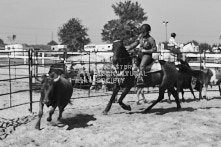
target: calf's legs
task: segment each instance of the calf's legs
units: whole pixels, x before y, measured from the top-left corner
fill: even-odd
[[[39,130],[40,130],[40,123],[43,113],[43,108],[44,104],[42,104],[41,100],[39,103],[39,111],[38,118],[35,128]]]
[[[53,105],[55,106],[52,106],[49,112],[49,118],[48,116],[47,120],[49,123],[52,119],[52,116],[57,106],[58,105]]]

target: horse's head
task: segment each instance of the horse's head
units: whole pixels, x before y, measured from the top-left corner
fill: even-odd
[[[113,44],[113,49],[112,47],[113,54],[112,61],[114,65],[119,64],[123,65],[128,64],[129,61],[131,60],[130,57],[129,53],[127,52],[125,46],[124,48],[123,41],[121,40],[116,40],[118,41],[114,41]]]

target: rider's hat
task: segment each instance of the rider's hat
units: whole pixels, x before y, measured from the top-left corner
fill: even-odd
[[[145,31],[144,30],[148,32],[151,31],[151,26],[148,24],[143,24],[141,27],[141,31]]]
[[[176,37],[176,33],[171,33],[171,37]]]

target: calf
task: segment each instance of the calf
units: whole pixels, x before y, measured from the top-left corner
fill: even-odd
[[[182,102],[185,102],[184,95],[184,89],[189,89],[192,94],[195,100],[196,98],[193,90],[192,83],[192,76],[189,75],[185,73],[183,73],[179,71],[178,74],[178,81],[175,85],[176,88],[177,86],[177,91],[182,93]],[[169,102],[171,102],[171,100],[170,95],[171,95],[168,91]]]
[[[188,63],[182,60],[180,60],[181,65],[180,63],[179,68],[180,71],[185,73],[196,78],[199,83],[198,85],[199,85],[197,89],[199,92],[199,99],[202,99],[202,92],[202,88],[205,87],[204,91],[204,95],[203,97],[206,98],[207,98],[206,94],[209,83],[210,85],[210,80],[213,75],[212,71],[209,69],[198,70],[194,70],[189,67]]]
[[[73,89],[72,84],[66,79],[65,78],[60,76],[53,72],[49,75],[51,76],[44,75],[42,78],[42,80],[41,95],[39,105],[39,113],[37,122],[35,128],[40,130],[40,124],[41,118],[43,114],[43,107],[45,103],[48,107],[51,106],[52,106],[49,112],[49,116],[47,119],[47,121],[51,121],[52,120],[52,116],[57,106],[59,109],[59,113],[58,120],[60,120],[62,116],[62,111],[63,113],[64,109],[70,101],[71,95],[72,97]]]
[[[184,89],[190,89],[191,92],[195,100],[197,98],[195,97],[192,85],[192,76],[187,73],[183,71],[182,72],[182,67],[184,66],[188,66],[186,67],[190,68],[189,64],[185,61],[181,61],[182,63],[182,64],[177,66],[179,70],[178,71],[178,80],[176,84],[175,82],[175,87],[177,87],[177,91],[182,93],[182,102],[185,102],[184,95]],[[171,95],[168,91],[169,101],[171,101],[170,96]],[[195,81],[198,82],[200,81]],[[181,60],[180,58],[179,60]]]

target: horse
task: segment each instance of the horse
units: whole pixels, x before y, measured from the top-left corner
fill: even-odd
[[[132,57],[128,52],[123,44],[123,40],[119,40],[114,42],[113,41],[113,45],[112,49],[113,53],[113,57],[112,61],[115,66],[116,66],[117,72],[119,76],[116,78],[118,79],[114,86],[114,89],[111,97],[104,111],[103,112],[104,115],[107,115],[115,99],[115,97],[118,93],[121,87],[124,88],[120,97],[118,101],[119,105],[125,110],[131,111],[131,109],[130,105],[123,104],[123,100],[125,97],[129,92],[132,87],[136,85],[136,75],[134,75],[131,66],[132,68]],[[154,87],[155,85],[159,85],[159,95],[157,99],[148,107],[144,110],[145,114],[147,112],[159,102],[164,99],[164,94],[166,89],[167,89],[171,92],[175,99],[177,105],[177,109],[178,111],[181,107],[177,91],[174,88],[174,83],[177,82],[177,77],[178,73],[175,66],[172,65],[163,60],[159,60],[162,70],[154,72],[145,73],[143,76],[143,79],[146,87]]]
[[[184,45],[185,44],[180,44],[180,51],[185,53],[186,51],[186,53],[191,52],[196,52],[197,51],[197,47],[193,42],[189,42],[191,43],[188,43]]]

